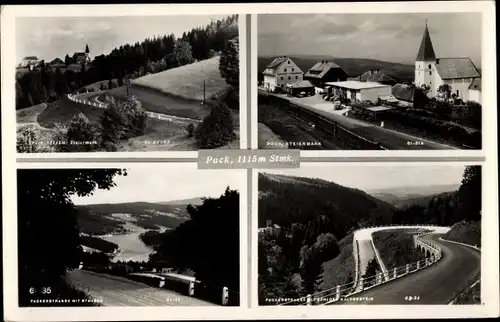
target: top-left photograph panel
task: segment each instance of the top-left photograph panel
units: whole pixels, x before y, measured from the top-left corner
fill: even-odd
[[[122,16],[115,13],[105,17],[101,14],[95,16],[63,17],[30,16],[16,17],[14,39],[16,65],[15,70],[16,153],[132,152],[196,151],[200,149],[240,149],[239,31],[238,14],[206,15],[164,15]]]

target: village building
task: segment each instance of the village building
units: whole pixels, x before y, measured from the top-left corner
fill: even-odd
[[[37,66],[40,62],[40,60],[35,56],[27,56],[22,59],[19,65],[19,67],[24,68],[33,68]]]
[[[469,87],[468,101],[475,102],[481,104],[481,78],[477,78],[473,80]]]
[[[386,96],[391,95],[391,87],[392,86],[378,83],[355,81],[351,81],[331,82],[327,82],[326,85],[331,86],[331,90],[332,94],[351,100],[352,102],[357,101],[369,101],[374,104],[378,104],[379,96]]]
[[[324,93],[325,83],[329,82],[342,81],[347,81],[347,75],[342,69],[342,68],[335,63],[326,60],[322,60],[321,62],[316,63],[313,67],[308,70],[304,76],[304,80],[308,81],[316,87],[315,92],[318,93]]]
[[[297,96],[301,93],[305,93],[307,95],[314,95],[315,91],[315,87],[310,81],[306,80],[302,80],[291,84],[287,84],[286,86],[287,92],[290,96]]]
[[[380,69],[376,68],[378,69],[371,69],[368,71],[364,73],[359,77],[359,81],[366,82],[377,82],[383,84],[394,86],[397,82],[395,79],[385,74],[380,72]]]
[[[286,85],[294,83],[303,80],[303,72],[291,58],[284,56],[275,58],[269,65],[267,65],[263,73],[264,81],[264,88],[269,91],[286,90]]]
[[[75,64],[89,63],[91,60],[90,55],[90,51],[88,45],[86,45],[86,47],[85,52],[75,52],[73,56],[73,60]]]
[[[450,86],[451,90],[451,95],[455,94],[457,99],[468,100],[469,88],[474,79],[479,78],[480,74],[473,62],[469,57],[463,58],[436,58],[429,31],[426,23],[420,46],[415,62],[415,86],[420,87],[426,86],[428,89],[427,95],[430,97],[438,97],[440,86],[446,84]]]

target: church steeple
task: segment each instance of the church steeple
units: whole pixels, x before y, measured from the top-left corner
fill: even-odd
[[[419,50],[416,59],[416,61],[435,61],[436,59],[435,53],[433,47],[429,32],[427,25],[427,18],[426,20],[425,27]]]
[[[91,53],[90,52],[88,45],[89,44],[86,44],[85,53],[87,54]]]

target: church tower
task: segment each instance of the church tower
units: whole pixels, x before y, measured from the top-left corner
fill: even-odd
[[[88,45],[89,44],[86,44],[85,53],[85,58],[87,62],[90,61],[90,51]]]
[[[432,81],[436,72],[435,66],[436,58],[432,43],[427,25],[427,19],[426,21],[425,28],[418,53],[415,62],[415,85],[418,87],[425,85],[431,88],[430,95],[435,95],[432,91],[433,86]]]

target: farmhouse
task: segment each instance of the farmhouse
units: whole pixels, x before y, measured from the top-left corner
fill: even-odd
[[[394,109],[397,107],[383,106],[375,106],[368,104],[360,102],[356,102],[358,103],[353,103],[351,106],[351,111],[359,115],[362,115],[367,118],[372,120],[376,120],[389,111]]]
[[[326,82],[343,81],[347,80],[347,75],[342,69],[342,68],[333,62],[330,62],[326,60],[321,60],[323,61],[317,63],[310,69],[307,72],[304,76],[304,80],[309,80],[316,88],[317,86],[316,93],[322,93]]]
[[[392,87],[391,92],[392,90],[392,95],[397,99],[401,101],[409,102],[413,102],[414,98],[415,89],[414,87],[403,84],[397,84]]]
[[[40,60],[35,56],[28,56],[23,58],[20,64],[20,67],[27,68],[25,67],[30,67],[32,68],[37,66],[40,62]]]
[[[391,87],[392,86],[378,83],[367,82],[353,81],[343,81],[339,82],[327,82],[326,85],[331,86],[333,94],[348,99],[352,101],[370,101],[373,103],[377,103],[380,96],[386,96],[391,95]]]
[[[472,82],[469,87],[468,101],[472,101],[481,104],[481,78],[475,78]]]
[[[60,60],[62,59],[56,58],[50,62],[51,67],[52,66],[64,64],[64,61]]]
[[[288,85],[286,85],[287,93],[292,96],[296,96],[303,92],[304,92],[309,95],[313,95],[315,91],[315,87],[314,86],[310,81],[306,80],[302,80]]]
[[[469,88],[474,79],[481,77],[479,72],[469,57],[463,58],[436,58],[428,28],[426,23],[421,43],[415,62],[415,85],[419,87],[426,86],[429,90],[427,94],[430,97],[436,97],[439,91],[440,86],[446,84],[451,87],[451,93],[456,95],[457,98],[461,98],[464,102],[468,100]]]
[[[378,68],[376,69],[371,69],[368,71],[362,74],[359,78],[360,81],[365,82],[377,82],[383,84],[390,85],[394,85],[398,82],[395,79],[383,73],[382,74]]]
[[[291,84],[295,82],[303,80],[303,72],[289,57],[284,56],[275,58],[269,65],[267,65],[263,73],[264,79],[264,88],[269,91],[284,90],[286,84]]]

